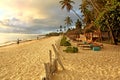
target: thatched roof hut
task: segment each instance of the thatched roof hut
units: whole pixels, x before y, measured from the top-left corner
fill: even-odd
[[[84,33],[86,37],[86,39],[91,40],[93,40],[93,38],[99,38],[101,33],[99,29],[95,26],[94,27],[94,23],[92,21],[91,24],[87,25],[84,30]]]
[[[69,30],[66,34],[70,39],[77,40],[75,39],[80,37],[80,30],[78,29],[71,29],[73,30]]]

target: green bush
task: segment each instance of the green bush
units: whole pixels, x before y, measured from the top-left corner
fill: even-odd
[[[78,52],[78,48],[76,47],[67,47],[65,51],[64,49],[65,52],[70,53],[77,53]]]
[[[64,35],[62,39],[63,40],[65,40],[66,42],[67,39]]]
[[[71,46],[71,44],[68,40],[67,42],[67,39],[64,35],[60,42],[60,46]]]
[[[77,47],[73,47],[73,53],[77,53],[78,52],[78,48]]]
[[[72,47],[67,47],[66,50],[63,50],[68,53],[72,52]]]

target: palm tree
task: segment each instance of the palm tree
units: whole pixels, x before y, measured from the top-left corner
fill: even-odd
[[[101,13],[102,14],[98,16],[98,20],[96,20],[101,27],[101,28],[106,27],[107,27],[108,31],[110,32],[111,38],[111,43],[115,44],[116,45],[117,45],[118,39],[118,34],[120,33],[118,33],[120,29],[119,25],[120,26],[119,22],[120,24],[119,11],[119,5],[120,3],[116,3],[118,2],[116,0],[116,2],[114,6],[113,1],[110,6],[107,6],[106,10],[105,10]]]
[[[66,30],[66,26],[64,26],[64,33]]]
[[[83,0],[81,6],[80,4],[80,8],[79,8],[83,14],[84,17],[83,22],[87,24],[86,25],[91,23],[91,21],[94,21],[94,17],[95,19],[93,9],[88,8],[91,6],[89,2],[87,0]]]
[[[72,3],[75,4],[75,2],[71,0],[62,0],[58,2],[62,5],[62,9],[64,9],[66,6],[66,8],[69,13],[71,9],[74,13],[74,15],[75,13],[77,17],[81,20],[83,20],[81,18],[76,12],[73,8],[72,4],[71,6]]]
[[[62,32],[62,25],[60,25],[60,32]]]
[[[114,2],[114,0],[86,0],[93,6],[94,10],[95,9],[98,15],[101,11],[103,11],[104,8],[107,2],[111,2],[112,1],[113,4]]]
[[[68,29],[68,26],[72,25],[70,24],[73,23],[72,19],[68,16],[67,16],[64,21],[65,21],[65,23],[67,26]]]
[[[100,12],[98,8],[98,6],[95,1],[91,0],[89,0],[93,7],[97,12],[97,13],[101,13]]]
[[[58,28],[57,30],[57,34],[59,32]]]
[[[76,28],[77,29],[82,29],[82,24],[79,20],[79,18],[75,24]]]
[[[81,11],[84,15],[84,23],[85,21],[86,25],[90,25],[92,21],[96,21],[95,20],[98,16],[100,12],[104,7],[100,5],[103,5],[105,0],[82,0],[82,6],[81,4],[79,9],[81,9]],[[98,30],[100,33],[100,40],[102,40],[100,28],[98,25]],[[89,8],[92,7],[91,9]]]
[[[95,20],[96,25],[97,23],[96,27],[97,26],[101,36],[101,29],[103,26],[108,27],[108,31],[110,32],[111,38],[112,43],[117,44],[116,40],[115,42],[116,38],[116,34],[118,34],[118,30],[116,30],[116,27],[119,28],[117,27],[119,22],[118,23],[117,17],[116,17],[118,13],[117,10],[119,8],[115,8],[119,5],[118,1],[119,2],[118,0],[82,0],[86,2],[87,1],[90,3],[87,3],[87,5],[85,4],[83,5],[82,3],[82,8],[84,12],[84,13],[83,13],[88,21],[89,17],[89,14],[86,14],[86,12],[88,12],[89,11],[85,11],[88,4],[89,5],[91,5],[93,9],[93,12],[92,10],[90,11],[98,14],[94,15],[93,13]],[[91,19],[90,20],[91,22]]]

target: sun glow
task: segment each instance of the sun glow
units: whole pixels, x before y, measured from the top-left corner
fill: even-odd
[[[26,0],[28,1],[20,0],[2,0],[0,3],[0,21],[3,21],[7,19],[9,20],[15,18],[20,20],[21,21],[26,22],[24,23],[28,22],[26,23],[32,23],[30,22],[34,19],[44,19],[48,18],[47,14],[45,14],[42,10],[42,9],[35,8],[37,7],[35,5],[31,5],[35,3],[31,3],[34,1],[32,0]],[[9,1],[13,1],[14,2],[12,2]],[[10,3],[9,3],[7,2],[11,2]]]
[[[43,3],[43,0],[0,0],[0,32],[13,33],[21,32],[22,33],[42,33],[44,31],[53,30],[51,29],[47,29],[52,27],[53,28],[59,24],[60,23],[61,23],[62,16],[61,13],[63,12],[59,13],[60,8],[59,10],[58,7],[59,9],[58,3],[59,5],[58,1],[54,0],[45,0]],[[59,18],[56,17],[58,16]],[[8,29],[9,27],[9,31]]]
[[[6,11],[2,9],[0,9],[0,20],[4,20],[7,16],[4,15],[6,15]]]

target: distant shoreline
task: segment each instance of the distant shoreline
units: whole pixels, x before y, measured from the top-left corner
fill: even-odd
[[[17,44],[17,38],[16,40],[5,42],[0,44],[0,48],[3,47],[9,46],[15,44]],[[35,39],[36,38],[32,39],[20,40],[20,43],[18,45],[22,43],[31,41],[36,40],[40,40],[44,38],[46,38],[46,36],[41,36],[43,37],[37,37],[39,38],[35,37],[37,38]]]

